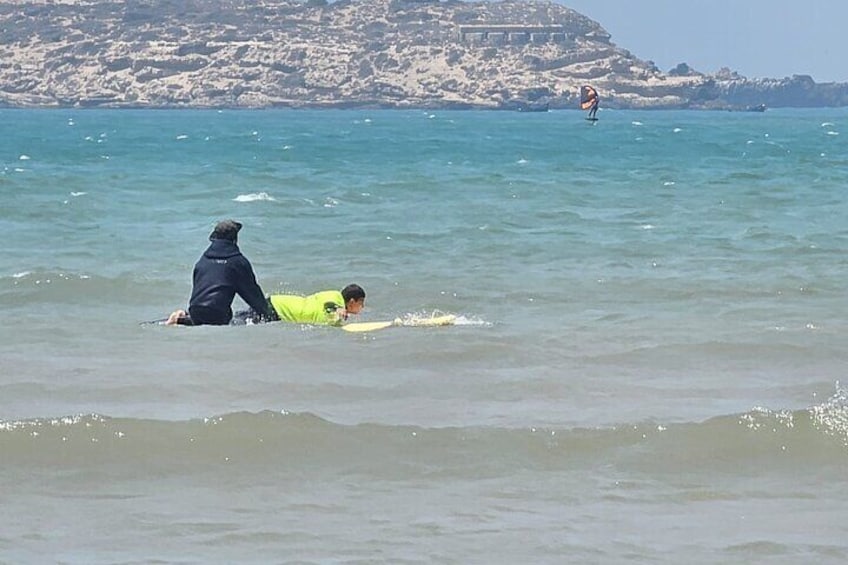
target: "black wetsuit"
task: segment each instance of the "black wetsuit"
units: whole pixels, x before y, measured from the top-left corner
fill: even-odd
[[[279,317],[270,301],[270,297],[266,297],[266,302],[267,310],[265,314],[258,312],[252,308],[245,310],[236,311],[230,323],[232,325],[242,325],[255,324],[280,321]]]
[[[213,239],[210,245],[197,262],[193,274],[193,288],[189,304],[189,318],[180,320],[181,325],[228,325],[233,317],[231,306],[236,293],[254,310],[264,315],[268,315],[268,303],[256,281],[251,264],[241,253],[236,243],[226,239]]]

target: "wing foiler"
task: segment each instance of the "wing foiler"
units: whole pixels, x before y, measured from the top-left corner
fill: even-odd
[[[596,115],[599,103],[599,95],[596,89],[589,85],[584,85],[581,87],[580,100],[580,105],[581,109],[589,111],[586,119],[594,121],[597,120]]]
[[[396,326],[413,327],[429,327],[453,325],[456,319],[456,315],[443,315],[424,318],[417,318],[405,319],[397,318],[391,321],[363,322],[349,323],[341,326],[343,330],[356,333],[374,331]]]

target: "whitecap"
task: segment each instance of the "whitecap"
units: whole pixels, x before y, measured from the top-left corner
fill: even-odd
[[[262,192],[258,193],[254,193],[239,195],[232,200],[238,202],[270,201],[276,201],[276,199],[271,196],[266,192]]]
[[[832,127],[835,125],[831,122],[823,122],[821,125],[821,127]]]
[[[836,388],[835,394],[822,404],[814,406],[808,409],[814,426],[829,436],[842,439],[841,440],[844,445],[848,446],[848,394],[838,380],[835,384]]]
[[[663,184],[663,186],[674,186],[676,183],[673,181],[665,181]]]
[[[639,121],[633,121],[632,120],[631,125],[636,126],[643,126],[643,123]]]
[[[673,131],[674,133],[678,133],[682,131],[682,129],[680,128],[674,128]]]
[[[82,196],[87,194],[87,192],[70,192],[70,195],[74,197]]]
[[[652,230],[656,227],[654,225],[650,224],[644,224],[639,227],[644,230]]]
[[[835,131],[829,131],[825,133],[827,134],[825,135],[835,136],[839,135],[839,132]]]
[[[31,158],[31,157],[25,154],[23,154],[19,156],[19,160],[23,161],[32,159]]]
[[[23,272],[16,273],[12,275],[12,279],[13,278],[17,279],[26,277],[30,275],[32,271],[21,271]]]
[[[517,161],[517,164],[526,164],[528,161],[525,159],[522,158]]]
[[[178,135],[176,137],[177,140],[183,140],[188,138],[188,135],[182,134]]]
[[[492,327],[493,323],[487,321],[476,317],[470,317],[463,315],[457,315],[454,321],[454,325],[459,326],[467,326],[488,327]]]

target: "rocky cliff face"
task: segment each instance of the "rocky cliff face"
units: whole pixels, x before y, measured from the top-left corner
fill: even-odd
[[[529,103],[574,108],[581,83],[591,83],[602,93],[604,106],[649,108],[730,107],[750,104],[787,105],[848,105],[847,85],[817,85],[803,76],[777,81],[748,81],[742,77],[707,76],[681,67],[667,74],[612,43],[609,34],[597,23],[559,4],[543,1],[461,2],[457,0],[343,0],[331,3],[315,0],[0,0],[0,104],[9,106],[206,107],[340,106],[347,107],[462,107],[503,108]]]

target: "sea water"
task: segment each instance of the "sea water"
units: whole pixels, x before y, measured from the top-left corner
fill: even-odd
[[[848,111],[840,109],[775,110],[764,113],[602,111],[594,125],[578,112],[350,111],[198,111],[2,110],[0,145],[0,307],[0,506],[1,563],[328,563],[844,563],[848,558],[848,394],[842,381],[848,378]],[[286,324],[190,328],[143,325],[187,304],[193,267],[215,222],[228,217],[244,223],[239,242],[265,292],[311,293],[359,282],[369,295],[359,322],[446,313],[458,315],[458,325],[438,328],[392,328],[367,334]]]

